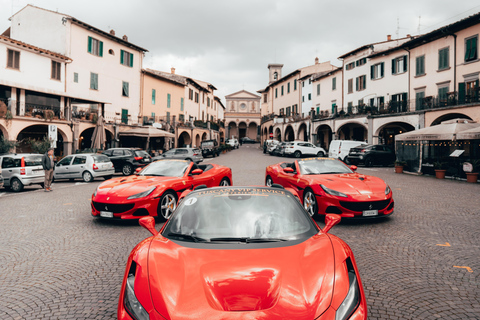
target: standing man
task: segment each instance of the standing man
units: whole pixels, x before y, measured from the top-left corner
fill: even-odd
[[[51,187],[52,179],[53,181],[54,163],[54,150],[53,148],[49,148],[47,152],[43,155],[42,161],[42,165],[45,172],[44,191],[47,192],[52,191]]]

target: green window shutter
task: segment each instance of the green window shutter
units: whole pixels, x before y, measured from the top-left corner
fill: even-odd
[[[154,89],[152,89],[152,104],[155,105],[156,94],[156,90]]]
[[[464,60],[467,61],[470,59],[471,42],[471,39],[467,40],[466,43],[465,56]]]
[[[130,55],[130,67],[133,67],[133,54],[132,53],[128,54]]]
[[[181,111],[184,111],[184,99],[182,96],[181,101]]]
[[[356,91],[360,90],[359,89],[359,79],[357,76],[356,81]]]
[[[370,73],[371,71],[371,79],[374,79],[375,75],[374,77],[375,71],[375,66],[372,65],[371,68]]]
[[[384,63],[383,61],[380,65],[381,71],[381,78],[385,77],[384,76]]]
[[[472,60],[477,58],[477,39],[476,37],[472,39],[471,51],[471,55],[470,55]]]
[[[120,58],[121,61],[120,61],[123,66],[124,62],[124,51],[122,50],[121,49]]]
[[[101,41],[99,41],[99,56],[102,57],[103,57],[103,42]]]
[[[366,89],[366,75],[364,76],[362,76],[363,84],[363,89]]]
[[[465,83],[463,82],[458,84],[458,97],[460,105],[465,103]]]
[[[392,59],[392,74],[396,74],[396,59]]]
[[[121,122],[125,124],[128,124],[128,110],[126,109],[122,109],[122,115]]]
[[[332,79],[332,90],[336,90],[336,77]]]
[[[416,60],[416,74],[417,76],[420,75],[420,57],[417,57]]]
[[[88,52],[91,53],[92,53],[92,38],[90,37],[88,37]]]
[[[171,94],[167,94],[167,108],[170,108],[171,106]]]

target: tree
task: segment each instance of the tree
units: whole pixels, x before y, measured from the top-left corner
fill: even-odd
[[[30,145],[33,152],[43,154],[47,152],[51,145],[51,142],[46,135],[45,137],[44,135],[43,139],[40,140],[28,138],[28,142]]]
[[[13,148],[17,146],[17,144],[16,142],[12,142],[7,139],[2,135],[1,137],[0,135],[0,154],[5,153],[9,153]]]

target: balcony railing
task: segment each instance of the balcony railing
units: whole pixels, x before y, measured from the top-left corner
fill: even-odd
[[[38,104],[25,104],[25,111],[24,115],[28,117],[28,116],[42,119],[50,120],[57,119],[64,119],[64,117],[61,111],[60,107],[40,105]],[[17,110],[17,114],[20,114],[20,110]]]

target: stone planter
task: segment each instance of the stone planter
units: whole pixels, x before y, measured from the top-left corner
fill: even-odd
[[[437,179],[444,179],[445,177],[446,170],[436,169],[435,170],[435,174]]]
[[[480,173],[474,172],[467,172],[466,174],[467,178],[467,182],[472,183],[477,183],[478,178],[478,174]]]

